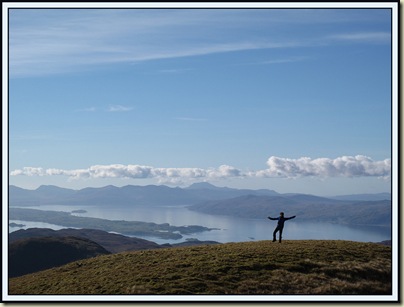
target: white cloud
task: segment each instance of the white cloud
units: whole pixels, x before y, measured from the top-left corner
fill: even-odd
[[[222,165],[217,169],[216,169],[209,173],[209,177],[218,178],[238,177],[243,177],[244,175],[242,171],[231,166],[226,165]]]
[[[257,63],[258,64],[278,64],[291,63],[303,61],[310,59],[306,56],[301,56],[297,57],[298,56],[294,57],[284,58],[274,59]]]
[[[115,164],[109,165],[95,165],[85,169],[66,170],[60,169],[46,169],[35,167],[26,167],[12,171],[9,175],[14,176],[22,175],[29,176],[49,176],[62,175],[74,179],[99,178],[156,179],[160,182],[177,183],[186,181],[201,180],[250,177],[285,178],[312,177],[326,178],[331,177],[378,177],[389,179],[391,175],[391,160],[387,159],[380,161],[373,161],[371,158],[361,155],[355,156],[344,156],[333,159],[327,158],[322,158],[312,159],[307,157],[303,157],[298,159],[291,159],[272,156],[267,161],[268,168],[263,170],[245,172],[232,166],[226,165],[222,165],[217,168],[157,168],[152,166]]]
[[[361,155],[356,156],[344,156],[333,159],[327,158],[322,158],[312,159],[307,157],[303,157],[298,159],[291,159],[272,156],[267,160],[268,169],[256,172],[257,176],[262,177],[286,177],[290,178],[303,177],[319,177],[323,178],[332,177],[367,177],[372,176],[389,178],[391,174],[391,159],[386,159],[382,161],[373,161],[371,158]]]
[[[125,106],[116,104],[112,104],[107,107],[101,108],[103,109],[98,109],[95,107],[90,107],[74,110],[77,112],[95,112],[99,111],[114,112],[127,112],[133,110],[133,107]]]
[[[33,167],[24,167],[24,168],[19,170],[15,170],[10,173],[11,176],[23,175],[30,176],[42,176],[46,175],[46,173],[43,168]]]
[[[151,174],[152,167],[147,166],[133,165],[128,165],[115,164],[111,165],[98,165],[92,166],[88,169],[82,169],[82,175],[83,175],[95,178],[146,178],[150,177],[150,172]]]
[[[328,37],[328,38],[336,40],[354,42],[361,42],[382,43],[386,43],[390,42],[391,38],[391,34],[388,32],[357,32],[353,33],[345,33],[332,35]]]
[[[125,106],[119,105],[110,105],[108,108],[108,112],[125,112],[133,110],[133,109],[134,108]]]

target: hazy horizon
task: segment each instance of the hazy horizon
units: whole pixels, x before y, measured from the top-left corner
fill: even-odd
[[[280,195],[285,194],[300,194],[304,195],[305,194],[309,195],[311,193],[303,193],[292,191],[284,192],[280,192],[270,188],[262,189],[237,188],[231,188],[227,186],[219,185],[215,185],[208,182],[195,182],[187,186],[174,186],[163,184],[149,184],[140,185],[136,184],[118,185],[112,185],[88,186],[77,188],[71,188],[63,186],[55,185],[40,185],[36,187],[32,188],[26,188],[15,185],[9,185],[14,187],[21,188],[27,190],[34,191],[42,187],[55,187],[64,189],[68,189],[76,191],[89,188],[103,188],[111,186],[118,188],[121,188],[129,186],[143,187],[148,186],[163,186],[171,188],[177,188],[186,189],[191,187],[196,184],[202,184],[206,183],[210,185],[214,188],[223,188],[238,189],[243,190],[243,189],[255,191],[253,190],[264,190],[273,191],[280,194]],[[383,192],[366,193],[344,194],[327,195],[317,194],[312,194],[313,196],[328,197],[340,196],[357,195],[365,195],[390,194],[391,196],[391,191],[387,191]]]

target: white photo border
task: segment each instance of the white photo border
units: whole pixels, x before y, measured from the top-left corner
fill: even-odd
[[[3,197],[2,216],[2,229],[3,233],[2,242],[2,301],[7,303],[12,302],[26,303],[31,302],[181,302],[333,302],[399,302],[399,273],[401,266],[399,262],[399,241],[401,237],[399,223],[400,219],[399,212],[399,119],[399,52],[399,1],[359,2],[336,2],[197,2],[61,2],[2,2],[2,55],[2,102],[2,165],[3,169],[2,178],[2,193]],[[392,125],[391,129],[392,135],[392,172],[391,183],[392,205],[392,290],[392,295],[365,296],[303,295],[305,296],[296,295],[292,296],[284,295],[275,296],[271,295],[225,295],[221,296],[213,295],[158,295],[104,295],[100,296],[86,295],[8,295],[8,192],[9,172],[8,131],[9,127],[8,118],[8,50],[8,10],[17,8],[53,8],[57,9],[76,8],[106,8],[113,9],[124,8],[128,9],[147,8],[189,8],[193,9],[202,8],[236,8],[240,9],[255,8],[324,8],[328,9],[347,8],[384,8],[391,9],[392,15],[392,82],[391,86],[392,100]]]

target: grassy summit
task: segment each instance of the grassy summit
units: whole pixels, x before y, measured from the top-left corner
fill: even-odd
[[[243,295],[322,294],[364,295],[392,294],[391,248],[383,245],[345,241],[308,240],[304,241],[294,241],[274,242],[267,241],[232,243],[225,244],[140,251],[99,256],[94,258],[78,261],[56,268],[10,279],[9,288],[9,295],[24,294],[90,294],[94,295],[165,294],[193,295],[204,294],[224,295],[237,294]]]

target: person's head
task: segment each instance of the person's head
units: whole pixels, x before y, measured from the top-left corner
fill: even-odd
[[[284,217],[282,216],[284,216],[284,212],[280,212],[280,216]]]

